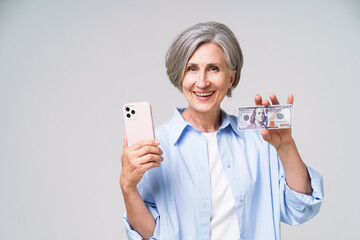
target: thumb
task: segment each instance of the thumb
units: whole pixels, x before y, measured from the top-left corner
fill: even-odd
[[[126,135],[124,135],[123,152],[122,150],[121,159],[122,166],[123,168],[124,161],[125,151],[128,147],[128,144]]]
[[[127,147],[128,149],[128,144],[127,137],[125,134],[124,137],[123,149],[124,151]]]
[[[272,136],[268,130],[261,130],[260,134],[261,134],[264,140],[270,143],[271,139],[272,141]]]

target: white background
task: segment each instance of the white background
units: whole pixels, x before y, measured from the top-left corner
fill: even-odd
[[[284,102],[288,93],[295,94],[293,134],[304,161],[324,176],[325,198],[321,211],[315,218],[298,227],[282,226],[282,239],[360,239],[359,225],[360,205],[359,176],[359,110],[358,106],[360,51],[360,1],[255,1],[178,1],[171,3],[159,1],[149,2],[112,0],[92,1],[40,1],[0,0],[0,239],[8,240],[17,239],[126,239],[122,219],[124,206],[118,180],[121,169],[120,157],[124,131],[121,108],[124,103],[143,100],[151,102],[156,127],[168,119],[175,107],[186,106],[186,100],[170,83],[165,73],[164,60],[167,48],[178,33],[197,22],[213,20],[227,24],[239,39],[245,59],[241,80],[231,99],[225,99],[222,106],[228,113],[235,114],[238,106],[253,105],[253,97],[258,93],[267,96],[273,92]]]

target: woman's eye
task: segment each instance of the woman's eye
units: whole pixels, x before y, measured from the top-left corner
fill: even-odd
[[[191,67],[191,66],[186,69],[189,71],[196,71],[196,68],[195,67]]]
[[[210,66],[210,71],[214,72],[219,70],[219,68],[215,66],[211,67]]]

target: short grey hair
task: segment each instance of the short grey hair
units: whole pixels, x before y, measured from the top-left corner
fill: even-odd
[[[178,35],[167,51],[165,63],[166,63],[167,74],[172,84],[182,92],[182,82],[184,75],[186,66],[189,60],[195,51],[200,45],[211,42],[220,46],[224,52],[226,61],[230,72],[237,70],[236,75],[232,86],[228,91],[226,95],[230,97],[233,89],[239,84],[241,69],[243,65],[243,57],[241,49],[237,39],[231,30],[226,25],[212,21],[197,24],[188,28]]]

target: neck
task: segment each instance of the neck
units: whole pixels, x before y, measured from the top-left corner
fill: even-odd
[[[190,105],[182,114],[182,116],[186,121],[190,123],[197,129],[202,132],[214,132],[218,130],[221,124],[221,120],[220,107],[215,111],[209,112],[199,112],[192,109],[191,110]]]

